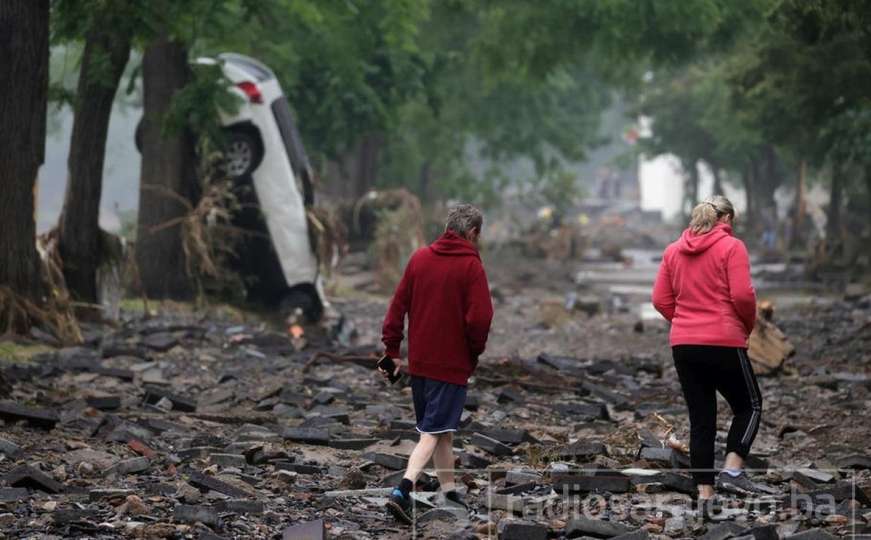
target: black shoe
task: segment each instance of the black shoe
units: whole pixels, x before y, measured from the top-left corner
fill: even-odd
[[[402,491],[398,489],[394,489],[385,505],[388,511],[394,518],[403,523],[409,525],[413,524],[412,511],[412,500],[409,496],[404,495]]]
[[[738,476],[734,476],[724,471],[719,474],[717,478],[716,484],[718,488],[724,491],[740,495],[749,495],[761,493],[763,491],[747,477],[746,473],[742,471]]]

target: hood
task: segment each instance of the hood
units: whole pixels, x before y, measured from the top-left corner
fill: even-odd
[[[438,239],[434,243],[430,245],[430,249],[435,253],[439,255],[450,256],[474,256],[480,258],[478,251],[472,243],[451,231],[447,231]]]
[[[685,230],[678,241],[678,246],[681,253],[688,254],[699,254],[705,251],[721,240],[732,235],[732,226],[722,223],[718,223],[709,232],[702,234],[695,234],[689,229]]]

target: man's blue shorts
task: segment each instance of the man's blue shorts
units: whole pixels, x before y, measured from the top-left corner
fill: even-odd
[[[412,389],[413,400],[417,423],[416,428],[420,433],[435,434],[457,431],[464,406],[466,397],[466,386],[458,385],[417,376],[412,376],[410,384]]]

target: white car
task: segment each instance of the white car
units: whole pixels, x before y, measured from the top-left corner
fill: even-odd
[[[234,85],[231,90],[243,99],[234,115],[222,115],[221,122],[224,127],[226,168],[228,175],[243,185],[249,182],[254,187],[251,200],[241,202],[259,206],[260,212],[242,212],[240,226],[258,231],[265,227],[270,242],[251,240],[244,242],[239,254],[239,270],[249,283],[248,298],[277,307],[286,312],[298,307],[302,309],[309,320],[320,319],[324,305],[318,262],[311,242],[305,208],[313,203],[312,171],[293,118],[289,104],[274,73],[266,66],[253,58],[233,53],[223,53],[214,58],[197,58],[197,64],[220,64],[225,77]]]

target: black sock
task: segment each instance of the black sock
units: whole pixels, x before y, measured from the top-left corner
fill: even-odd
[[[463,504],[463,501],[461,496],[456,490],[452,490],[445,493],[445,498],[454,502],[458,503]]]
[[[398,488],[402,493],[406,497],[408,497],[413,488],[413,482],[407,478],[403,478],[399,484]]]

